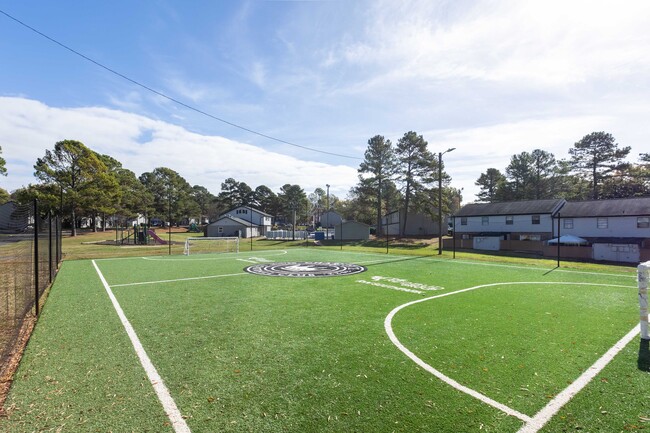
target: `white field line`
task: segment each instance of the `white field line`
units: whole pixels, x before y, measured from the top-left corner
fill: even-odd
[[[155,257],[157,256],[149,257],[140,257],[141,259],[151,261],[188,261],[192,262],[197,261],[207,261],[230,260],[239,256],[244,256],[248,253],[253,253],[259,256],[260,255],[277,256],[286,255],[288,252],[285,250],[270,250],[266,251],[262,251],[254,252],[248,251],[236,253],[223,253],[223,255],[215,257],[196,257],[196,255],[186,256],[178,256],[177,258]],[[273,252],[273,254],[265,254],[268,252]],[[228,254],[228,256],[222,256]],[[236,254],[237,256],[233,255]]]
[[[123,287],[143,285],[158,284],[179,282],[186,281],[199,280],[210,279],[235,276],[250,275],[250,274],[244,272],[244,273],[225,274],[219,275],[206,276],[198,277],[193,277],[174,279],[153,281],[149,281],[132,283],[116,284],[112,285],[112,287]]]
[[[565,269],[549,268],[534,266],[511,265],[494,263],[489,263],[474,261],[470,261],[458,259],[441,259],[425,256],[418,256],[394,254],[364,253],[365,252],[344,251],[343,253],[362,255],[391,258],[396,258],[390,261],[399,261],[407,258],[430,261],[443,263],[458,264],[465,264],[481,266],[500,267],[514,269],[533,270],[552,271],[554,272],[569,273],[602,276],[610,276],[636,279],[636,274],[620,274],[596,272],[581,271]],[[378,260],[377,263],[386,262],[386,260]],[[367,262],[369,265],[375,262]]]
[[[418,365],[452,387],[504,412],[508,415],[513,416],[525,422],[524,428],[537,420],[542,423],[538,429],[529,432],[537,432],[546,422],[596,375],[600,372],[620,349],[616,350],[606,362],[596,370],[593,370],[597,363],[588,370],[591,374],[580,387],[567,396],[565,401],[558,398],[568,390],[563,391],[553,400],[558,400],[551,410],[549,407],[553,401],[532,418],[515,410],[457,382],[425,362],[403,345],[396,336],[392,328],[392,320],[396,313],[405,308],[415,304],[435,299],[475,290],[482,288],[506,285],[531,284],[549,285],[553,284],[584,285],[614,287],[632,288],[629,286],[594,283],[566,282],[507,282],[503,283],[493,283],[476,286],[412,301],[401,305],[393,309],[386,318],[384,324],[385,330],[391,341],[397,348]],[[630,335],[634,336],[635,329],[616,344],[607,354],[620,345],[622,349],[630,340],[626,340]],[[572,388],[573,384],[567,388]],[[581,377],[585,376],[586,372]]]
[[[95,259],[92,262],[95,269],[130,339],[137,355],[146,373],[148,378],[154,389],[162,406],[170,421],[176,433],[191,433],[191,432],[158,372],[148,356],[132,326],[125,315],[106,280],[96,264]]]
[[[518,433],[533,433],[537,432],[567,403],[591,381],[596,375],[602,371],[613,358],[631,341],[638,335],[640,326],[638,325],[622,338],[577,379],[555,397],[527,423],[520,429]]]

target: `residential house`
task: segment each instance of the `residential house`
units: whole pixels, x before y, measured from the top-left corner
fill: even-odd
[[[563,199],[551,199],[547,200],[535,200],[497,203],[476,203],[463,206],[453,218],[453,226],[457,236],[463,239],[469,239],[479,236],[495,236],[507,240],[542,241],[551,239],[554,235],[553,226],[553,219],[567,201]]]
[[[224,215],[218,219],[218,220],[206,226],[206,237],[234,237],[247,238],[260,236],[260,226],[243,219],[229,215]]]
[[[322,227],[327,228],[335,227],[345,221],[342,216],[342,215],[335,211],[331,210],[325,212],[320,216],[320,220]]]
[[[438,222],[433,220],[429,214],[414,212],[409,212],[406,219],[406,225],[404,229],[403,235],[408,236],[438,236],[439,232],[439,227]],[[404,224],[404,211],[400,210],[389,213],[382,217],[382,229],[376,231],[379,233],[390,235],[399,235],[400,229]],[[442,229],[445,234],[447,230],[447,224],[444,223]]]
[[[368,240],[370,233],[370,226],[364,223],[353,221],[345,221],[334,226],[334,240]]]
[[[601,200],[593,201],[567,202],[559,212],[559,226],[556,230],[562,235],[573,235],[586,239],[592,244],[593,252],[593,259],[598,260],[619,261],[637,263],[642,260],[643,249],[650,249],[650,197]]]
[[[229,216],[246,221],[251,224],[258,227],[257,236],[265,235],[272,227],[272,216],[260,210],[250,207],[244,206],[240,206],[222,214],[217,221],[226,216]]]

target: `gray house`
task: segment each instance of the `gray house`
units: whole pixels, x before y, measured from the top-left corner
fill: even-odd
[[[406,224],[403,235],[408,236],[437,236],[439,230],[438,222],[433,220],[430,215],[422,213],[413,212],[409,212],[406,219]],[[404,211],[400,210],[389,213],[382,217],[382,227],[380,231],[378,228],[378,233],[390,235],[399,235],[400,227],[404,225]],[[442,231],[446,234],[447,224],[443,223]],[[444,215],[442,220],[445,221]]]
[[[334,236],[335,240],[368,240],[370,233],[370,226],[364,223],[353,221],[346,221],[334,226]]]
[[[559,230],[561,235],[571,235],[586,239],[592,244],[594,260],[620,261],[633,263],[642,261],[643,249],[650,248],[650,197],[641,197],[637,198],[615,199],[593,201],[567,202],[559,212]]]
[[[272,216],[260,210],[246,206],[240,206],[220,215],[219,219],[220,219],[226,216],[230,216],[240,220],[247,221],[258,227],[258,235],[263,235],[272,228]]]
[[[567,202],[563,199],[549,199],[496,203],[476,203],[463,206],[452,219],[456,236],[462,239],[469,239],[482,236],[490,236],[499,237],[504,240],[511,240],[542,241],[551,239],[554,235],[553,220],[562,207]]]
[[[248,221],[230,215],[226,215],[221,217],[216,221],[210,224],[206,228],[206,237],[234,237],[247,238],[260,236],[259,228],[260,227]]]

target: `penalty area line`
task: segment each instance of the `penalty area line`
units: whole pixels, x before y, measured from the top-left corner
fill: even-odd
[[[158,398],[176,433],[192,433],[187,425],[169,391],[147,354],[138,337],[107,282],[94,260],[92,260],[93,265],[104,287],[123,326],[146,373],[148,378],[154,389]]]
[[[192,277],[176,279],[164,280],[154,281],[140,282],[132,283],[116,284],[111,287],[123,287],[143,285],[157,284],[179,282],[186,281],[199,280],[219,278],[226,277],[247,275],[251,275],[245,272],[243,273],[226,274],[209,276],[197,277]]]

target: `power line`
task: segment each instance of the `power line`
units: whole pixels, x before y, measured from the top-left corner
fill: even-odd
[[[281,143],[306,150],[328,155],[357,160],[361,160],[362,158],[355,157],[321,150],[297,144],[271,136],[221,118],[188,104],[150,87],[115,70],[95,60],[51,37],[0,9],[0,13],[24,27],[28,29],[53,43],[69,51],[87,61],[127,81],[152,93],[175,103],[183,107],[200,114],[244,131]]]

